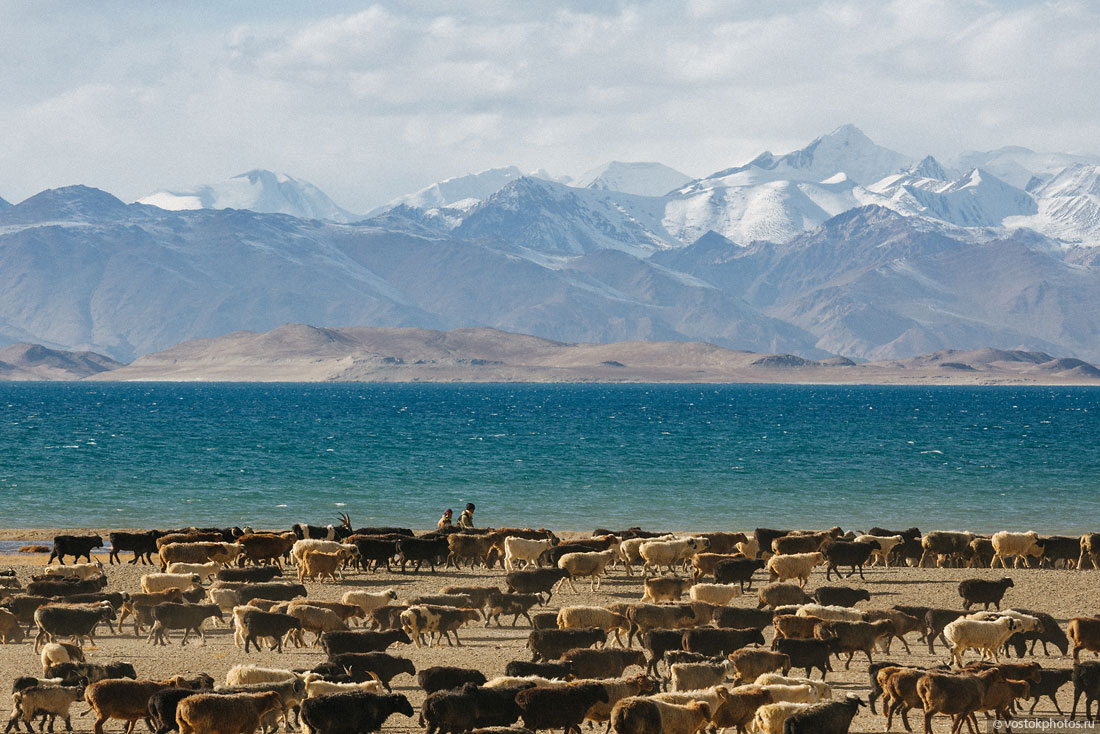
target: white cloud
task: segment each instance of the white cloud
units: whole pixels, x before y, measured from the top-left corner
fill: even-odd
[[[1020,144],[1039,149],[1094,150],[1100,127],[1100,95],[1094,94],[1096,61],[1100,56],[1100,9],[1088,2],[991,2],[984,0],[901,0],[888,4],[856,2],[710,2],[522,3],[488,0],[460,4],[411,0],[363,6],[197,3],[173,7],[124,4],[28,2],[5,5],[0,37],[6,58],[0,69],[0,126],[8,137],[0,152],[0,195],[15,201],[50,186],[86,182],[131,199],[157,188],[213,180],[255,167],[279,169],[314,182],[347,208],[360,210],[447,176],[503,164],[576,173],[610,159],[658,160],[697,176],[743,161],[766,148],[783,153],[844,122],[854,122],[877,141],[915,155]]]

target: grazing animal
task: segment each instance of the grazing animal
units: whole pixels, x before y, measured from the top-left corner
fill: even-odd
[[[378,695],[367,692],[350,692],[326,695],[310,698],[302,703],[300,716],[303,734],[355,734],[378,731],[389,717],[397,713],[411,718],[415,712],[405,695],[395,694]]]
[[[1014,586],[1012,579],[1006,577],[996,581],[981,579],[967,579],[960,582],[958,588],[959,595],[963,598],[963,608],[968,611],[972,605],[980,603],[988,610],[990,604],[994,604],[996,609],[1000,610],[1000,603],[1007,589]]]
[[[87,562],[91,563],[90,552],[95,548],[103,548],[102,538],[98,535],[85,536],[63,535],[54,536],[52,549],[46,565],[50,565],[56,558],[60,564],[64,566],[64,557],[72,554],[75,563],[82,556],[86,558]]]
[[[261,719],[267,713],[283,709],[283,699],[276,691],[252,693],[215,694],[211,693],[193,695],[178,701],[176,711],[176,720],[180,734],[252,734],[260,725]]]

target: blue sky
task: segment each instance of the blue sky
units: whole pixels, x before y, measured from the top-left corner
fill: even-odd
[[[892,3],[687,0],[679,2],[521,2],[507,1],[347,3],[233,2],[144,3],[0,1],[0,197],[15,202],[46,188],[82,182],[131,200],[157,189],[215,181],[252,168],[269,168],[312,181],[349,209],[361,211],[439,179],[505,164],[572,176],[609,160],[657,160],[696,177],[743,162],[765,149],[783,153],[850,121],[878,142],[914,156],[931,153],[948,159],[965,150],[1020,144],[1038,150],[1099,153],[1100,3],[900,0]]]

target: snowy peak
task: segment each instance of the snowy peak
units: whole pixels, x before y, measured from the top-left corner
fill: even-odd
[[[662,196],[689,183],[692,178],[669,167],[655,162],[628,162],[612,161],[586,173],[573,182],[572,186],[601,190],[615,191],[643,196]]]
[[[928,155],[917,164],[906,171],[908,174],[922,178],[939,180],[944,181],[949,179],[949,175],[943,167],[933,156]]]
[[[496,168],[439,181],[415,192],[399,197],[372,211],[369,216],[374,216],[403,205],[419,209],[452,208],[467,209],[488,198],[511,182],[523,177],[522,171],[513,165],[505,168]]]
[[[1039,198],[1086,196],[1100,197],[1100,165],[1075,164],[1062,170],[1051,179],[1034,190],[1034,195]]]
[[[804,148],[779,156],[766,151],[745,165],[718,172],[696,183],[693,187],[750,185],[775,180],[810,181],[820,182],[842,172],[859,185],[867,185],[910,166],[912,161],[904,155],[877,145],[855,126],[848,124],[816,139]]]
[[[1017,218],[1005,222],[1006,226],[1028,227],[1073,245],[1100,246],[1100,166],[1078,163],[1064,169],[1032,191],[1037,200],[1038,211],[1034,216]]]
[[[1077,164],[1100,165],[1100,156],[1057,153],[1042,153],[1018,146],[1008,146],[996,150],[984,152],[969,152],[961,155],[956,166],[964,170],[979,168],[990,172],[1002,180],[1018,188],[1035,189],[1029,184],[1033,178],[1044,181],[1050,178],[1063,169]]]
[[[305,219],[323,219],[339,222],[355,221],[360,218],[335,204],[327,195],[311,183],[267,170],[257,169],[238,175],[219,183],[199,186],[187,191],[158,191],[141,198],[137,202],[173,211],[203,209],[243,209],[264,213],[285,214]]]

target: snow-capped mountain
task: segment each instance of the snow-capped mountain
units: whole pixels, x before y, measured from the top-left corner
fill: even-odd
[[[587,172],[569,184],[575,187],[615,191],[643,196],[662,196],[689,183],[692,178],[669,167],[655,162],[626,162],[612,161]]]
[[[842,172],[849,179],[861,185],[868,185],[888,175],[902,170],[911,164],[912,160],[906,156],[875,144],[859,128],[849,124],[840,127],[828,134],[817,138],[806,147],[778,157],[770,152],[764,152],[746,164],[723,170],[692,183],[680,193],[686,193],[720,187],[742,186],[780,180],[820,182]]]
[[[514,166],[490,169],[480,172],[452,178],[437,182],[417,191],[397,198],[371,211],[368,216],[374,216],[403,205],[413,208],[427,210],[442,208],[467,209],[488,198],[511,182],[523,176],[522,170]]]
[[[1008,146],[992,151],[980,152],[974,151],[962,154],[954,165],[958,168],[965,170],[980,168],[989,172],[1013,186],[1030,191],[1038,184],[1050,178],[1064,168],[1077,164],[1100,165],[1100,156],[1057,153],[1039,153],[1020,146]]]
[[[887,177],[869,187],[871,191],[890,199],[889,207],[904,214],[919,215],[962,227],[999,227],[1007,217],[1034,214],[1037,210],[1035,200],[1026,192],[1004,182],[985,171],[976,168],[953,181],[944,180],[948,173],[933,159],[929,158],[908,172]]]
[[[1100,165],[1076,164],[1062,170],[1047,182],[1036,187],[1032,193],[1037,203],[1037,211],[1033,216],[1015,217],[1004,221],[1006,227],[1027,227],[1072,244],[1086,246],[1100,246]]]
[[[338,222],[349,222],[362,218],[336,205],[325,193],[312,184],[280,173],[257,169],[215,184],[199,186],[189,190],[179,191],[162,190],[140,198],[137,202],[172,211],[203,209],[244,209],[265,213],[281,213],[305,219],[325,219]]]

